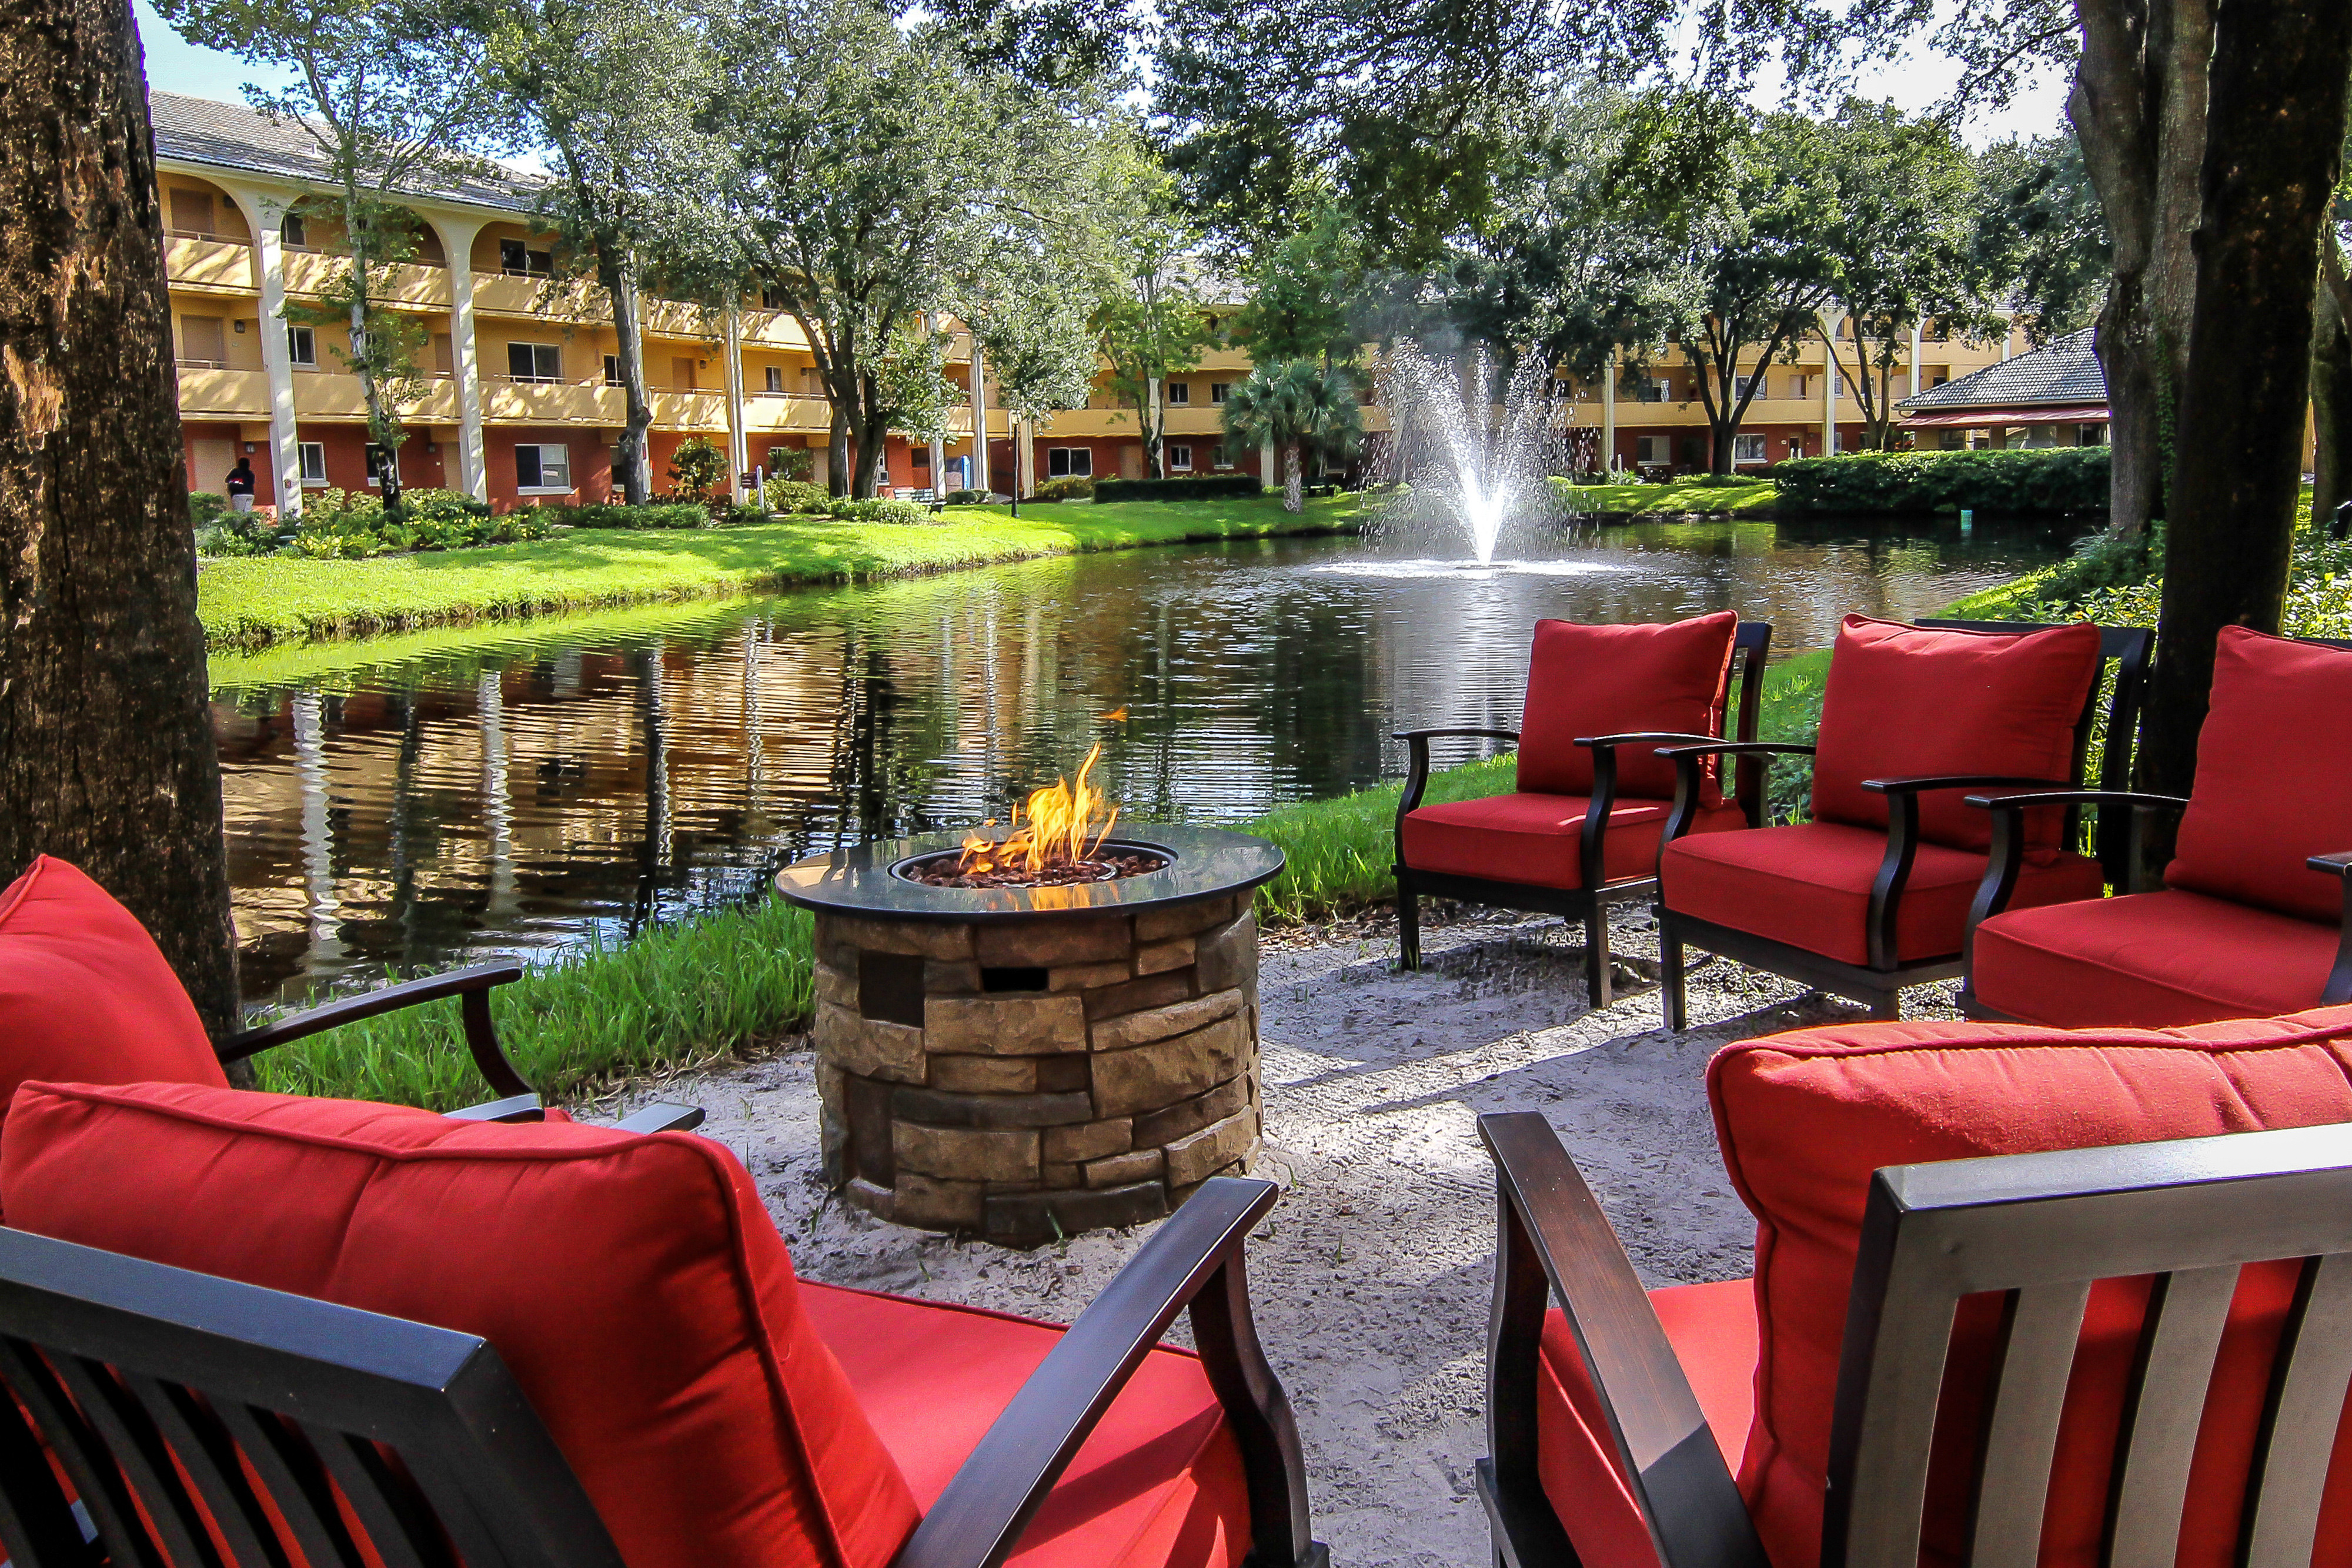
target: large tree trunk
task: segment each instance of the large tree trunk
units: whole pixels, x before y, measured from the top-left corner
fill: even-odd
[[[162,253],[163,234],[140,49],[127,7],[116,0],[28,0],[0,13],[0,878],[10,878],[45,852],[77,863],[122,901],[155,937],[216,1039],[237,1026],[239,1007],[216,751],[211,725]]]
[[[2315,526],[2330,526],[2336,509],[2352,497],[2352,280],[2347,280],[2343,256],[2332,232],[2323,228],[2312,353],[2312,403],[2315,430],[2315,478],[2312,514]]]
[[[2352,68],[2352,2],[2307,5],[2296,0],[2229,0],[2213,52],[2196,308],[2180,409],[2156,673],[2137,772],[2147,789],[2186,795],[2194,773],[2196,740],[2208,705],[2217,633],[2228,624],[2278,630],[2290,555],[2308,386],[2317,237],[2338,171]]]
[[[630,505],[643,505],[650,499],[648,433],[652,417],[644,361],[639,280],[634,250],[626,242],[608,239],[598,246],[600,280],[611,298],[616,338],[616,363],[625,393],[625,423],[621,446],[626,469],[624,478],[624,500]]]

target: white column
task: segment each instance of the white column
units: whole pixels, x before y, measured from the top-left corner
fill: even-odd
[[[2004,362],[2011,358],[2014,335],[2014,324],[2013,316],[2003,312],[2004,331],[2000,358]]]
[[[457,390],[460,416],[458,448],[461,488],[477,500],[488,501],[482,388],[470,256],[473,242],[483,225],[480,220],[436,219],[434,224],[444,249],[451,292],[452,369]]]
[[[1035,431],[1034,419],[1023,418],[1018,423],[1018,432],[1015,442],[1016,458],[1016,486],[1023,494],[1034,494],[1035,486],[1034,443]]]
[[[948,487],[944,476],[944,441],[942,434],[934,433],[929,443],[930,467],[931,488],[935,498],[943,498]],[[942,319],[935,313],[925,313],[925,330],[931,332],[940,331],[944,324]]]
[[[1613,472],[1617,467],[1616,446],[1616,418],[1615,410],[1622,373],[1622,350],[1612,347],[1601,392],[1602,457],[1600,465],[1604,476]]]
[[[1276,471],[1276,453],[1275,444],[1269,438],[1261,444],[1261,484],[1269,490],[1281,487],[1283,480]]]
[[[271,442],[277,486],[276,501],[284,516],[299,516],[302,509],[299,443],[292,371],[285,316],[286,296],[281,225],[293,199],[290,195],[243,186],[226,185],[243,210],[253,234],[259,269],[260,319],[257,326],[270,392]]]
[[[1922,350],[1923,334],[1921,325],[1915,321],[1910,339],[1910,360],[1908,397],[1916,398],[1921,391],[1921,379],[1920,360]]]
[[[971,344],[970,380],[972,455],[967,473],[967,487],[986,493],[992,487],[989,474],[985,385],[982,350],[975,332],[969,335]]]
[[[730,474],[728,492],[740,502],[748,491],[744,477],[749,469],[744,394],[739,314],[731,306],[723,312],[723,342],[725,356],[725,383],[728,409]]]

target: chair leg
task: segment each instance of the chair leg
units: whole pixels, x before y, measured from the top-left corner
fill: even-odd
[[[1890,989],[1868,998],[1871,1020],[1890,1022],[1900,1020],[1900,992],[1895,989]]]
[[[1684,1032],[1687,1029],[1686,1011],[1685,949],[1675,931],[1670,915],[1661,907],[1657,913],[1661,951],[1661,986],[1665,1026],[1673,1033]]]
[[[1422,967],[1417,894],[1401,883],[1397,898],[1400,953],[1400,969],[1417,972]]]
[[[1607,911],[1605,905],[1596,897],[1585,918],[1586,952],[1585,966],[1589,1008],[1595,1009],[1609,1008],[1612,1003],[1612,998]]]

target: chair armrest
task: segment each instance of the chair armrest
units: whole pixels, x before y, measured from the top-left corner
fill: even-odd
[[[1424,742],[1431,738],[1477,737],[1504,739],[1516,743],[1521,738],[1518,731],[1506,729],[1465,727],[1431,727],[1392,732],[1391,737],[1409,742]]]
[[[1574,745],[1594,748],[1612,747],[1646,742],[1662,747],[1670,743],[1694,743],[1711,746],[1716,737],[1675,732],[1633,732],[1600,737],[1576,737]]]
[[[1711,755],[1814,755],[1817,748],[1809,744],[1708,740],[1704,744],[1682,746],[1662,748],[1659,754],[1677,761],[1685,757],[1696,758]]]
[[[2320,1006],[2336,1006],[2352,1000],[2352,851],[2311,856],[2305,863],[2311,871],[2335,875],[2342,880],[2344,903],[2340,921],[2338,953],[2323,990]]]
[[[2021,811],[2031,807],[2059,805],[2128,805],[2140,808],[2185,808],[2189,802],[2185,798],[2146,792],[2063,789],[2050,789],[1995,796],[1973,795],[1963,798],[1968,805],[1996,811]]]
[[[670,1131],[689,1131],[702,1124],[707,1118],[703,1109],[669,1103],[657,1103],[642,1108],[614,1124],[617,1130],[641,1134],[650,1134]]]
[[[1497,1500],[1504,1514],[1551,1513],[1536,1474],[1537,1366],[1546,1296],[1557,1297],[1575,1340],[1663,1568],[1766,1568],[1760,1542],[1685,1373],[1621,1244],[1574,1163],[1541,1114],[1513,1113],[1481,1115],[1478,1129],[1496,1163],[1502,1232],[1489,1349],[1489,1440]]]
[[[1695,822],[1700,794],[1700,761],[1710,756],[1760,757],[1781,755],[1813,756],[1817,748],[1807,744],[1719,740],[1710,739],[1702,744],[1661,747],[1656,754],[1673,762],[1676,770],[1675,800],[1660,837],[1661,848],[1686,833]],[[1760,799],[1748,802],[1751,827],[1760,826]]]
[[[2185,809],[2186,798],[2145,792],[2069,789],[2043,789],[1996,795],[1964,796],[1965,804],[1991,811],[1993,819],[1988,865],[1969,915],[1963,944],[1972,961],[1973,939],[1979,923],[2004,910],[2021,876],[2025,847],[2023,813],[2036,807],[2126,806],[2135,809],[2127,863],[2137,864],[2137,815],[2143,809]]]
[[[1429,740],[1443,737],[1479,737],[1507,740],[1516,744],[1520,739],[1519,731],[1496,728],[1463,727],[1425,728],[1391,732],[1391,737],[1407,741],[1409,753],[1408,779],[1396,812],[1396,863],[1402,864],[1402,825],[1403,819],[1418,807],[1426,789],[1430,770]]]
[[[544,1104],[540,1095],[527,1092],[443,1113],[446,1119],[502,1123],[539,1122],[544,1120]]]
[[[507,1060],[498,1045],[488,1009],[488,990],[521,978],[524,967],[509,963],[485,965],[412,980],[310,1009],[231,1037],[218,1047],[217,1055],[225,1064],[246,1059],[262,1051],[341,1026],[449,997],[458,997],[466,1041],[478,1068],[497,1092],[507,1099],[532,1092],[530,1085]]]
[[[2029,788],[2051,790],[2064,790],[2068,788],[2067,780],[1994,775],[1950,775],[1866,779],[1860,784],[1864,789],[1888,794],[1914,794],[1925,791],[1951,789]]]
[[[1248,1232],[1277,1199],[1273,1183],[1215,1177],[1202,1185],[1119,1271],[1019,1390],[971,1453],[893,1563],[893,1568],[996,1568],[1015,1549],[1023,1531],[1088,1434],[1181,1309],[1190,1306],[1202,1360],[1240,1446],[1253,1516],[1252,1562],[1268,1568],[1309,1568],[1325,1561],[1323,1550],[1309,1539],[1303,1463],[1289,1405],[1261,1352],[1248,1316],[1243,1249]]]

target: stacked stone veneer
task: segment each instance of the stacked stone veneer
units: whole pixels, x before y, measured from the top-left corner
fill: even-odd
[[[1125,915],[1076,915],[985,924],[877,920],[818,914],[815,925],[816,1046],[826,1176],[852,1202],[901,1224],[971,1231],[1015,1245],[1164,1216],[1208,1177],[1246,1170],[1260,1137],[1255,922],[1246,892]]]

